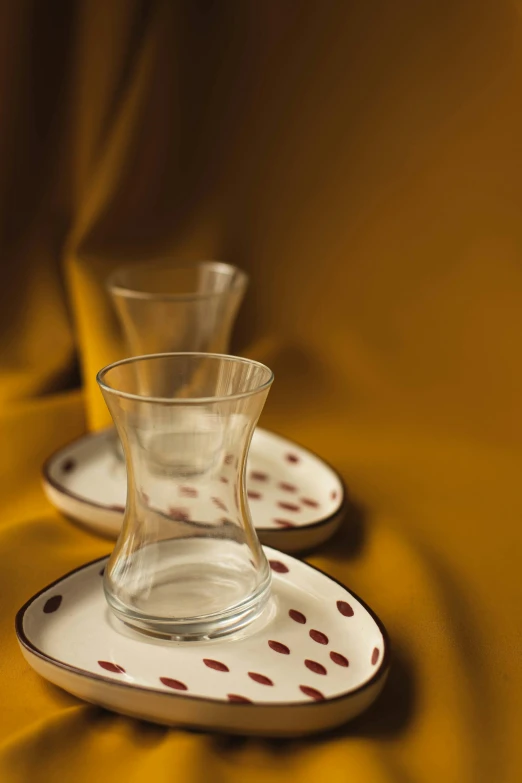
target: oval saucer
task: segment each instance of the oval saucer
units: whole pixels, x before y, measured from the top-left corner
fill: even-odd
[[[346,504],[344,483],[338,473],[315,454],[291,441],[258,427],[253,436],[248,459],[247,476],[247,487],[252,518],[261,542],[287,552],[305,551],[322,543],[334,534],[343,519]],[[42,468],[43,487],[49,501],[64,514],[96,533],[113,538],[118,537],[123,517],[127,490],[125,465],[116,455],[114,445],[114,430],[111,428],[83,436],[62,448],[49,457]],[[191,497],[182,497],[183,505],[190,514]]]
[[[101,578],[107,557],[81,567],[40,591],[21,608],[16,617],[16,633],[24,658],[41,676],[78,697],[111,710],[161,724],[267,736],[296,736],[331,729],[358,715],[374,701],[383,688],[389,666],[390,648],[386,630],[374,613],[352,592],[314,567],[265,546],[273,574],[271,612],[238,637],[196,642],[168,642],[148,638],[129,630],[119,631],[107,608]]]

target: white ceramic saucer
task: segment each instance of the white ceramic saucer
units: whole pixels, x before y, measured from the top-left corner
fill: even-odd
[[[248,459],[247,482],[251,513],[261,542],[287,552],[303,551],[318,545],[330,537],[337,529],[343,517],[345,506],[345,492],[342,479],[329,465],[309,451],[288,440],[258,427],[254,433]],[[52,455],[43,466],[43,486],[48,498],[62,513],[98,533],[115,538],[120,530],[126,499],[126,473],[124,464],[116,455],[114,445],[114,430],[109,429],[81,437]],[[191,498],[188,490],[180,499],[180,504],[190,515]]]
[[[31,598],[17,614],[16,629],[22,652],[28,663],[43,677],[80,698],[118,712],[164,724],[270,736],[301,735],[335,727],[358,715],[374,701],[384,684],[389,664],[389,641],[383,625],[365,604],[346,588],[310,565],[265,547],[273,572],[272,599],[263,617],[234,638],[189,643],[164,641],[143,637],[112,618],[105,602],[102,577],[106,557],[69,573]]]

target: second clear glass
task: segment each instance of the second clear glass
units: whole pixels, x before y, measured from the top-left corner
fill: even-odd
[[[228,352],[231,331],[248,283],[248,277],[244,272],[231,265],[215,261],[202,261],[187,265],[165,260],[142,263],[116,269],[108,279],[107,286],[124,331],[124,336],[131,356],[169,352],[199,352],[224,354]]]

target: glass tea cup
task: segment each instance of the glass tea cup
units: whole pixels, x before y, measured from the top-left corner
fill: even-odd
[[[117,268],[108,278],[107,287],[122,326],[129,353],[134,356],[167,352],[189,352],[228,353],[231,331],[248,283],[247,274],[230,264],[213,261],[202,261],[188,265],[181,265],[173,261],[153,261]]]
[[[107,287],[120,321],[130,356],[170,352],[199,352],[224,354],[228,352],[231,331],[248,283],[248,277],[244,272],[229,264],[213,261],[203,261],[185,265],[166,260],[146,262],[118,268],[107,279]],[[182,417],[172,414],[170,425],[156,436],[156,468],[163,470],[164,456],[171,454],[175,439],[183,438],[184,429],[188,426],[189,413],[185,412]],[[113,445],[115,455],[123,461],[122,444],[115,435]],[[210,428],[207,437],[214,437]],[[200,431],[200,439],[206,436]]]
[[[192,353],[172,353],[136,357],[117,362],[99,371],[97,379],[123,445],[127,471],[127,501],[123,527],[103,578],[109,606],[118,618],[138,630],[178,640],[187,640],[217,637],[240,630],[261,614],[270,594],[270,570],[251,519],[245,488],[245,469],[251,438],[274,376],[266,366],[250,360],[223,355]]]

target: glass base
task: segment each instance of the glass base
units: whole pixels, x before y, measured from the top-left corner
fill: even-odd
[[[259,617],[266,605],[270,595],[271,576],[268,567],[264,581],[259,586],[259,572],[248,558],[246,547],[233,541],[201,538],[163,541],[143,548],[129,558],[117,561],[105,571],[104,583],[107,601],[116,617],[132,628],[158,637],[190,641],[215,638],[238,632]],[[124,587],[118,582],[121,573],[125,574]]]
[[[116,618],[132,629],[150,637],[175,641],[197,641],[214,639],[234,634],[245,629],[249,625],[261,616],[268,602],[270,595],[269,583],[260,594],[255,596],[245,605],[233,608],[228,614],[216,616],[204,616],[185,621],[176,621],[153,617],[146,617],[127,607],[119,606],[119,602],[112,597],[107,596],[109,606]]]

